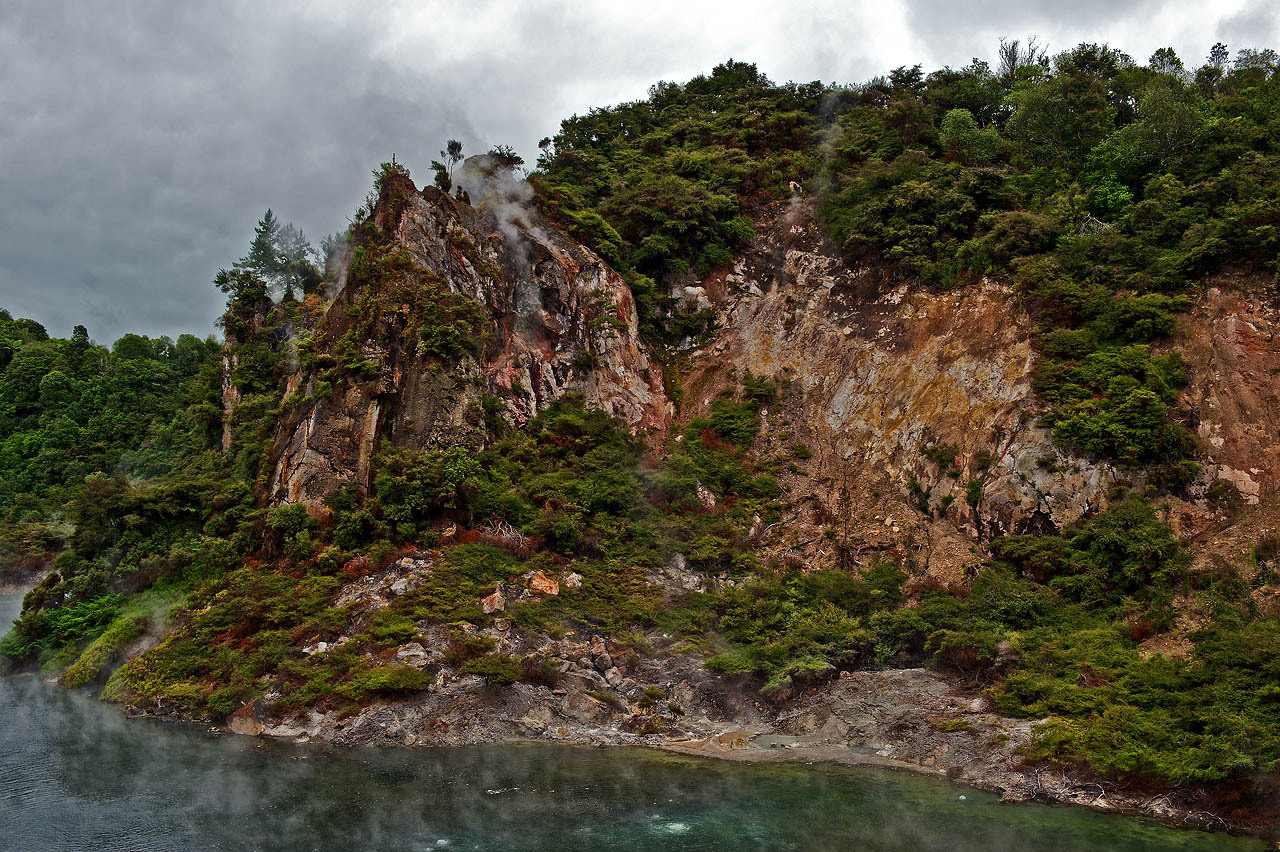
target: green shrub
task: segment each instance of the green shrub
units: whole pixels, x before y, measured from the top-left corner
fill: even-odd
[[[493,654],[489,654],[466,661],[461,668],[464,673],[482,677],[488,682],[495,685],[510,685],[521,678],[522,671],[519,662],[508,656]]]
[[[384,609],[375,613],[369,632],[371,636],[381,641],[396,644],[402,644],[415,638],[418,634],[418,630],[411,620],[401,613],[388,609]]]
[[[136,619],[128,617],[121,617],[114,620],[101,635],[90,644],[73,664],[64,671],[59,682],[66,686],[80,686],[98,677],[120,652],[125,644],[141,636],[145,631],[145,627]]]
[[[976,478],[970,478],[965,485],[965,501],[972,507],[977,508],[981,502],[983,495],[983,487],[981,481]]]

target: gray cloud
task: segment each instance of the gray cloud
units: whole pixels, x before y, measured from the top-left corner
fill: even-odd
[[[370,171],[394,151],[421,183],[445,138],[460,138],[470,154],[498,143],[511,144],[532,161],[538,138],[555,133],[561,117],[640,96],[658,79],[683,80],[731,57],[755,62],[775,80],[856,82],[903,63],[962,64],[971,56],[992,56],[998,36],[1035,32],[1057,48],[1087,37],[1120,45],[1139,59],[1183,32],[1197,62],[1220,29],[1259,35],[1258,26],[1276,28],[1261,2],[1238,4],[1214,14],[1187,0],[1149,1],[1115,11],[1111,3],[957,3],[815,0],[802,6],[753,0],[699,3],[653,0],[640,5],[604,0],[534,4],[503,0],[356,3],[255,3],[242,0],[188,4],[146,0],[91,5],[61,0],[7,0],[0,13],[0,307],[40,320],[58,334],[81,322],[102,342],[130,330],[153,334],[211,331],[222,298],[209,283],[216,269],[244,253],[257,218],[268,205],[315,240],[343,227],[371,184]]]
[[[939,64],[961,65],[971,57],[990,58],[999,39],[1036,35],[1052,54],[1084,42],[1107,43],[1130,54],[1136,61],[1145,62],[1157,48],[1172,46],[1190,68],[1201,64],[1215,40],[1225,40],[1234,48],[1268,45],[1277,35],[1271,0],[1238,0],[1208,4],[1200,0],[1078,0],[1069,3],[1062,0],[974,0],[968,3],[955,3],[944,0],[904,0],[911,34],[918,40],[920,52]]]
[[[312,21],[301,15],[258,11],[250,3],[222,9],[166,2],[121,4],[115,13],[84,16],[80,8],[34,1],[2,13],[0,77],[6,132],[0,139],[0,198],[0,304],[63,332],[83,321],[96,339],[109,340],[126,330],[163,333],[210,332],[222,298],[209,283],[214,271],[243,253],[257,216],[268,206],[302,226],[313,239],[342,227],[370,184],[370,169],[393,152],[418,151],[449,134],[472,136],[460,94],[431,87],[372,57],[378,32],[368,24],[378,13]]]
[[[1275,47],[1274,40],[1278,30],[1277,22],[1280,18],[1273,3],[1255,2],[1246,5],[1234,14],[1223,19],[1217,27],[1217,37],[1233,49],[1248,47],[1260,48],[1265,47]]]

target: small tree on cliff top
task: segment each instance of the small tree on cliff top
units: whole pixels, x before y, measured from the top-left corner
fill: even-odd
[[[249,272],[266,282],[272,290],[279,292],[288,300],[295,298],[295,288],[307,293],[319,282],[320,276],[314,261],[315,250],[300,229],[289,223],[282,226],[271,209],[267,209],[255,227],[255,233],[247,253],[233,265],[236,270]],[[229,277],[220,271],[221,281],[215,279],[215,284],[225,291]]]
[[[435,173],[434,184],[444,192],[448,192],[452,186],[452,172],[454,167],[463,158],[463,147],[461,142],[451,138],[446,144],[446,149],[439,151],[442,161],[434,159],[431,163],[431,167]]]

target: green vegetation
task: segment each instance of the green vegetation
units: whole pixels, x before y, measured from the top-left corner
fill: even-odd
[[[465,352],[476,352],[486,329],[486,315],[473,299],[453,292],[430,271],[414,266],[406,249],[395,244],[392,238],[369,226],[367,238],[354,248],[347,279],[348,292],[358,294],[343,307],[346,320],[341,330],[321,321],[300,356],[306,366],[320,366],[319,381],[332,383],[339,378],[339,371],[363,381],[377,376],[378,366],[368,358],[368,343],[387,333],[387,327],[403,322],[407,330],[400,336],[422,351],[453,364]]]
[[[138,480],[169,474],[189,442],[212,440],[220,426],[220,410],[211,404],[220,390],[218,343],[184,334],[176,341],[125,335],[111,349],[93,344],[83,326],[77,326],[70,339],[50,338],[41,325],[0,312],[0,471],[0,559],[17,567],[36,565],[60,551],[73,531],[65,506],[88,476],[109,474]]]
[[[690,595],[664,616],[664,626],[682,631],[704,648],[719,650],[706,665],[729,676],[759,675],[765,693],[780,696],[846,669],[927,662],[987,687],[1001,713],[1051,720],[1040,728],[1029,757],[1084,764],[1114,778],[1170,783],[1217,781],[1275,767],[1280,759],[1280,735],[1274,722],[1280,621],[1256,615],[1244,579],[1233,575],[1189,577],[1182,549],[1146,503],[1130,496],[1109,511],[1052,537],[1016,536],[995,541],[996,563],[958,591],[930,584],[904,588],[905,575],[895,566],[877,563],[860,573],[835,570],[808,572],[777,566],[719,594]],[[1142,655],[1140,641],[1171,626],[1170,600],[1176,588],[1186,593],[1188,604],[1210,615],[1207,625],[1191,635],[1195,649],[1187,660]],[[907,590],[919,603],[902,608]]]
[[[276,562],[164,575],[186,591],[176,627],[159,646],[115,671],[105,691],[110,698],[169,703],[184,712],[217,717],[272,691],[281,693],[280,709],[320,705],[349,710],[376,693],[423,688],[430,673],[390,666],[386,655],[430,625],[487,624],[478,602],[498,585],[528,571],[581,576],[580,585],[538,602],[512,603],[505,614],[522,628],[555,632],[574,627],[611,633],[657,624],[663,610],[661,593],[644,578],[677,552],[688,554],[688,564],[703,572],[741,574],[754,567],[744,536],[753,514],[774,518],[777,487],[767,475],[754,471],[742,448],[756,429],[756,410],[774,393],[771,385],[748,378],[749,391],[718,401],[712,419],[695,421],[673,451],[669,468],[646,469],[640,444],[609,417],[570,396],[550,408],[521,431],[508,433],[480,454],[456,448],[412,452],[382,447],[373,494],[337,491],[327,501],[333,516],[323,527],[293,505],[252,513],[242,534],[255,537]],[[32,608],[4,648],[9,657],[51,659],[68,647],[79,659],[63,678],[74,683],[93,679],[138,622],[122,611],[119,595],[58,608]],[[429,539],[444,522],[459,521],[478,531],[476,540],[443,550],[427,577],[336,645],[353,614],[331,606],[339,584],[393,560],[401,546]],[[448,650],[454,664],[499,686],[519,680],[550,684],[556,674],[539,661],[496,656],[481,637],[461,636]],[[697,493],[701,483],[715,494],[716,508],[704,508]],[[332,647],[307,655],[300,648],[323,641]]]
[[[704,639],[717,635],[730,642],[733,648],[710,658],[707,667],[731,675],[756,672],[764,676],[766,693],[829,676],[841,667],[850,668],[882,663],[874,634],[864,626],[875,614],[893,611],[904,599],[900,588],[904,577],[896,566],[884,564],[871,567],[864,575],[834,569],[808,573],[780,568],[761,574],[741,586],[731,587],[714,596],[689,597],[674,618],[691,622],[686,626]]]
[[[126,334],[110,350],[93,344],[79,325],[69,340],[50,339],[38,324],[0,312],[0,351],[6,373],[0,379],[0,416],[6,437],[0,449],[0,468],[7,473],[0,488],[0,556],[9,568],[54,567],[25,598],[23,615],[0,647],[6,658],[38,661],[73,684],[95,679],[156,613],[145,601],[166,600],[166,610],[191,590],[216,581],[258,546],[261,513],[252,498],[293,350],[292,339],[308,312],[292,295],[295,287],[309,294],[318,280],[309,245],[292,226],[281,227],[269,211],[260,221],[249,253],[230,270],[221,270],[213,282],[229,296],[222,323],[233,358],[229,375],[234,404],[224,413],[222,345],[184,334],[176,342]],[[269,296],[273,288],[282,294],[278,303]]]
[[[994,71],[981,62],[924,76],[917,65],[839,95],[841,106],[832,131],[832,156],[823,166],[823,218],[848,257],[855,261],[880,261],[937,286],[953,288],[988,274],[1018,283],[1040,327],[1041,358],[1036,386],[1052,408],[1047,418],[1058,442],[1078,452],[1152,468],[1156,484],[1178,488],[1196,474],[1193,439],[1167,413],[1186,377],[1177,353],[1158,357],[1147,346],[1170,335],[1187,300],[1180,295],[1228,261],[1275,273],[1276,190],[1270,178],[1280,160],[1273,132],[1280,92],[1270,61],[1246,52],[1234,66],[1209,64],[1193,76],[1166,50],[1144,68],[1114,49],[1085,44],[1048,61]]]
[[[321,280],[320,272],[315,263],[315,251],[302,232],[290,223],[282,226],[269,208],[255,227],[255,234],[247,254],[235,264],[235,270],[247,272],[268,283],[284,302],[293,302],[299,292],[304,295],[315,291]]]
[[[989,622],[974,621],[968,642],[976,659],[1001,634],[1021,657],[993,690],[1000,711],[1052,720],[1041,728],[1031,756],[1088,764],[1108,775],[1175,782],[1216,781],[1241,773],[1271,770],[1280,758],[1280,740],[1275,723],[1276,650],[1280,650],[1280,622],[1257,615],[1245,579],[1232,573],[1187,575],[1185,557],[1167,529],[1143,502],[1130,498],[1107,513],[1052,538],[1016,537],[999,542],[994,576],[1002,576],[999,608],[983,613]],[[1171,626],[1170,595],[1179,587],[1187,596],[1187,605],[1207,615],[1207,624],[1190,635],[1195,647],[1187,660],[1138,653],[1138,642]]]
[[[691,269],[703,272],[729,263],[733,252],[752,237],[751,213],[760,202],[785,195],[790,180],[803,180],[815,172],[820,128],[818,114],[824,92],[822,84],[774,85],[751,64],[730,61],[682,85],[663,81],[651,87],[648,99],[567,118],[554,138],[543,140],[538,172],[531,176],[545,210],[575,236],[592,245],[609,263],[627,274],[645,332],[653,338],[677,341],[705,327],[708,316],[679,315],[661,287],[669,277]]]

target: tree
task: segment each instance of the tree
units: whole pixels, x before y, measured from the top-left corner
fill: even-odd
[[[553,141],[550,137],[543,137],[538,143],[538,147],[541,152],[538,158],[537,166],[541,171],[551,167],[555,157],[555,147]]]
[[[348,242],[348,233],[344,231],[334,233],[322,238],[320,246],[320,256],[325,265],[324,270],[326,275],[336,275]]]
[[[441,157],[448,163],[448,175],[451,182],[453,168],[463,158],[463,146],[461,142],[457,140],[451,139],[446,142],[446,148],[440,152]]]
[[[1155,51],[1149,60],[1148,64],[1151,70],[1159,74],[1174,76],[1180,78],[1185,78],[1186,70],[1182,61],[1171,47],[1164,47]]]
[[[230,270],[224,269],[218,270],[213,282],[222,292],[228,294],[230,303],[249,304],[267,298],[267,283],[258,275],[249,269],[234,267]]]
[[[496,145],[487,153],[494,159],[497,166],[504,169],[512,170],[524,164],[524,159],[509,146],[505,145]]]
[[[1099,215],[1110,216],[1132,201],[1132,193],[1119,185],[1136,186],[1155,169],[1166,169],[1181,162],[1186,155],[1195,149],[1204,133],[1206,123],[1201,106],[1195,98],[1194,91],[1182,85],[1176,77],[1158,77],[1147,86],[1137,108],[1138,119],[1116,131],[1091,151],[1086,161],[1087,179],[1096,188],[1111,184],[1111,192],[1120,191],[1115,197],[1120,203],[1107,210],[1097,209]]]
[[[1132,127],[1141,154],[1146,161],[1156,161],[1164,168],[1195,148],[1205,128],[1205,118],[1187,90],[1177,83],[1149,86],[1140,103],[1138,111],[1140,118]]]
[[[1275,72],[1280,64],[1280,59],[1275,50],[1269,48],[1260,50],[1251,48],[1239,50],[1232,67],[1233,75],[1244,75],[1253,79],[1255,83],[1262,83]]]
[[[1211,93],[1226,75],[1229,69],[1230,61],[1228,48],[1223,42],[1217,42],[1211,49],[1206,62],[1196,73],[1196,81],[1202,89]]]
[[[1106,86],[1102,80],[1089,73],[1058,74],[1039,83],[1021,83],[1010,98],[1017,108],[1006,127],[1007,135],[1022,143],[1029,154],[1042,162],[1066,167],[1080,163],[1091,149],[1110,133],[1114,125],[1113,110],[1108,102]]]
[[[1210,67],[1216,68],[1225,72],[1229,63],[1229,52],[1227,46],[1221,42],[1217,42],[1211,49],[1207,60],[1206,65]]]
[[[283,284],[285,299],[290,300],[295,298],[294,287],[305,293],[312,291],[318,283],[320,277],[314,261],[315,251],[301,230],[290,223],[279,231],[277,250],[279,265],[279,278]]]
[[[1004,103],[1006,93],[999,79],[991,70],[986,62],[975,58],[968,67],[958,70],[947,68],[930,74],[926,79],[925,99],[943,116],[950,109],[967,109],[980,126],[986,126],[1004,119],[1008,111]]]
[[[443,192],[448,193],[452,187],[452,183],[448,167],[439,161],[433,160],[431,163],[431,167],[434,172],[433,184]]]
[[[940,131],[940,141],[949,154],[963,162],[977,164],[988,163],[994,155],[999,142],[998,134],[992,129],[980,129],[971,112],[967,109],[957,108],[948,111],[941,122]]]
[[[1133,67],[1133,60],[1125,53],[1108,45],[1083,43],[1072,49],[1055,56],[1053,64],[1058,74],[1085,75],[1109,82],[1124,70]]]
[[[921,65],[917,64],[911,67],[901,66],[890,72],[889,81],[891,87],[897,93],[918,96],[925,91],[924,77]]]
[[[301,230],[290,223],[282,226],[269,208],[255,226],[255,234],[247,254],[234,264],[234,269],[250,273],[264,283],[268,289],[280,292],[286,301],[296,298],[295,287],[307,293],[320,282],[320,273],[315,264],[315,251]],[[253,290],[244,279],[238,280],[223,269],[213,283],[225,292],[246,294]]]
[[[998,75],[1007,84],[1011,84],[1021,76],[1023,69],[1033,68],[1048,69],[1047,46],[1039,46],[1037,37],[1033,35],[1027,38],[1025,45],[1018,39],[1008,40],[1001,38],[998,50],[999,68]]]
[[[374,187],[377,193],[381,193],[388,182],[397,177],[410,178],[410,173],[407,167],[398,161],[394,152],[391,159],[380,164],[379,168],[371,172],[374,178]]]
[[[281,263],[278,251],[280,236],[280,224],[269,207],[255,227],[255,233],[247,254],[235,263],[236,268],[252,270],[265,279],[269,279],[279,272]]]

